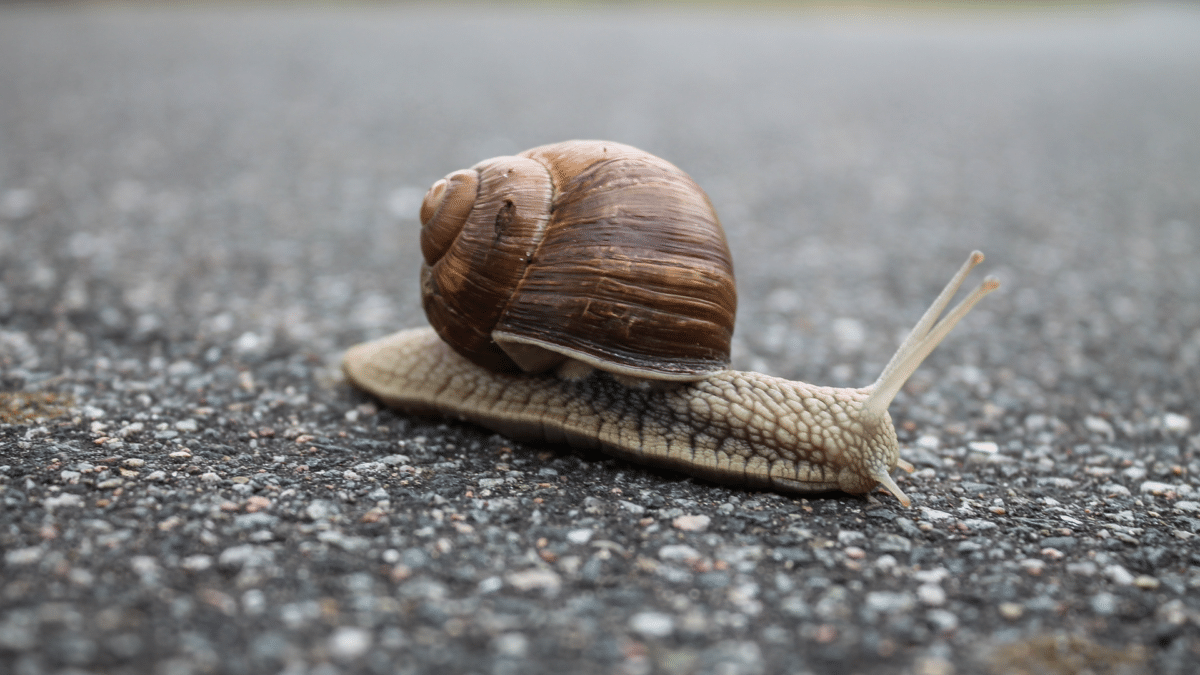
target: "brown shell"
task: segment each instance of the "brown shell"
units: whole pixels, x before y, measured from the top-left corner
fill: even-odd
[[[422,206],[423,302],[428,319],[443,340],[476,364],[496,370],[541,371],[571,357],[607,371],[651,379],[695,380],[727,367],[737,303],[732,260],[720,223],[705,193],[690,177],[666,161],[627,145],[597,141],[569,141],[530,149],[517,156],[493,158],[446,177],[431,188]]]

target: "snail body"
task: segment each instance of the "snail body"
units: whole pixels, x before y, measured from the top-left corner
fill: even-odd
[[[882,485],[907,507],[909,501],[889,473],[897,467],[912,469],[901,457],[888,406],[908,377],[954,326],[998,281],[989,277],[938,322],[968,272],[984,258],[974,251],[896,352],[875,384],[860,388],[823,387],[727,368],[736,302],[730,256],[718,221],[701,189],[673,165],[628,146],[594,141],[571,141],[485,162],[435,183],[422,205],[423,301],[433,328],[411,329],[350,348],[342,364],[350,382],[403,412],[459,418],[516,438],[600,449],[635,461],[659,465],[718,482],[791,492],[840,490],[861,495]],[[454,260],[485,261],[497,257],[510,266],[483,280]],[[558,278],[548,261],[567,266],[570,285]],[[516,233],[536,235],[531,245],[506,241]],[[493,280],[516,277],[507,291],[496,291]],[[574,336],[562,327],[579,319],[584,327]],[[547,312],[534,320],[521,313],[539,307]],[[611,262],[621,283],[612,282],[605,265]],[[561,302],[551,290],[575,294]],[[482,325],[459,326],[480,317]],[[445,220],[463,224],[442,229]],[[532,289],[533,300],[519,297]]]

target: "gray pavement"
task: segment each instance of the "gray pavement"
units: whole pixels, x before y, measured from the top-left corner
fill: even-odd
[[[1200,673],[1200,11],[1179,4],[979,14],[842,17],[802,12],[534,6],[525,9],[276,5],[200,7],[0,6],[0,673],[914,673]],[[741,288],[734,365],[820,384],[867,384],[967,252],[979,247],[1005,286],[982,303],[917,374],[890,409],[916,473],[902,478],[912,509],[883,495],[794,497],[732,489],[571,449],[514,442],[472,426],[393,414],[339,381],[337,352],[358,341],[420,324],[416,205],[433,180],[481,159],[556,140],[593,137],[624,141],[674,161],[707,189],[727,229]]]

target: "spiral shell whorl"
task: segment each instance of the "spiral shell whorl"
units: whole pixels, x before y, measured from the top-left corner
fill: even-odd
[[[422,205],[423,301],[429,321],[445,342],[476,364],[499,371],[539,370],[571,357],[605,370],[652,379],[693,380],[727,367],[736,301],[731,258],[719,222],[704,192],[684,173],[666,161],[626,145],[596,141],[573,141],[535,148],[518,155],[487,160],[435,183]]]

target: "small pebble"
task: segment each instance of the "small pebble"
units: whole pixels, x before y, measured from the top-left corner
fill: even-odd
[[[957,629],[959,624],[957,615],[945,609],[932,609],[926,612],[926,618],[939,632],[946,633],[951,632]]]
[[[1089,601],[1092,610],[1097,614],[1108,616],[1116,613],[1118,606],[1118,600],[1116,596],[1110,593],[1102,592],[1093,596]]]
[[[505,578],[510,585],[522,591],[539,590],[548,593],[556,593],[561,586],[561,579],[558,574],[550,570],[534,568],[526,570],[507,574]]]
[[[1173,413],[1167,413],[1163,415],[1162,421],[1163,429],[1173,434],[1183,435],[1187,433],[1191,427],[1190,419],[1184,415]]]
[[[1068,573],[1084,576],[1092,576],[1096,574],[1098,568],[1094,562],[1088,561],[1081,561],[1066,564],[1066,569]]]
[[[566,537],[569,542],[575,544],[585,544],[590,541],[594,533],[593,529],[585,529],[574,529],[567,533]]]
[[[998,611],[1003,618],[1011,621],[1019,619],[1024,613],[1025,609],[1022,604],[1013,602],[1003,602],[998,607]]]
[[[180,567],[188,571],[197,572],[203,571],[209,569],[213,564],[213,560],[211,556],[202,554],[198,554],[187,557],[180,561]]]
[[[674,630],[674,620],[672,616],[661,612],[641,612],[631,617],[629,624],[631,630],[644,636],[660,638],[670,635]]]
[[[946,600],[946,593],[941,586],[933,583],[926,583],[918,587],[917,592],[918,599],[923,604],[929,606],[940,606],[944,604]]]
[[[1120,565],[1112,564],[1104,568],[1104,573],[1110,580],[1119,585],[1129,585],[1134,583],[1135,578],[1130,572]]]
[[[706,515],[683,515],[677,517],[672,520],[672,526],[677,529],[684,531],[695,532],[700,532],[704,531],[709,527],[711,519]]]
[[[1147,474],[1145,467],[1135,466],[1131,466],[1122,471],[1122,475],[1131,480],[1142,480]]]
[[[11,566],[20,566],[29,565],[36,562],[41,559],[44,554],[43,548],[37,547],[28,547],[7,551],[5,554],[5,564]]]
[[[923,519],[933,522],[949,519],[953,517],[952,514],[946,512],[925,507],[921,507],[921,514]]]
[[[1155,577],[1148,575],[1139,575],[1133,580],[1133,584],[1138,587],[1143,589],[1150,590],[1157,589],[1161,582]]]
[[[491,642],[491,649],[498,656],[514,659],[519,659],[523,658],[527,655],[529,644],[529,640],[523,633],[511,632],[496,636]]]
[[[1019,565],[1026,570],[1027,573],[1033,576],[1037,576],[1041,574],[1047,564],[1043,561],[1038,559],[1025,559],[1020,561],[1019,560]]]
[[[689,561],[693,560],[697,560],[702,557],[699,551],[690,546],[679,544],[660,547],[658,557],[663,560]]]
[[[870,611],[880,613],[889,613],[904,612],[912,609],[914,605],[913,596],[907,593],[901,593],[885,591],[867,592],[863,606]]]
[[[1104,494],[1111,496],[1115,495],[1120,496],[1130,496],[1131,494],[1130,490],[1123,485],[1115,483],[1107,483],[1100,487]]]
[[[372,642],[371,632],[361,628],[344,626],[337,629],[330,637],[328,643],[329,652],[336,659],[340,661],[348,661],[353,660],[363,655],[370,649]]]
[[[866,537],[862,532],[846,530],[842,530],[838,532],[838,543],[842,545],[860,545],[866,542]]]
[[[937,656],[922,656],[915,660],[913,668],[914,675],[955,675],[955,669],[953,663],[945,657]]]
[[[1087,416],[1084,421],[1085,428],[1090,432],[1104,436],[1110,441],[1115,438],[1115,433],[1113,427],[1108,421],[1100,417],[1094,416]]]

